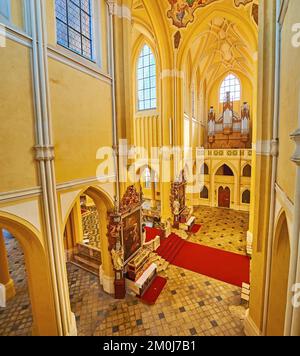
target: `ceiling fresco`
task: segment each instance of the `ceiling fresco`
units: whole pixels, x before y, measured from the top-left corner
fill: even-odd
[[[170,5],[170,9],[166,15],[173,21],[173,25],[179,28],[185,28],[190,23],[194,22],[194,14],[197,9],[202,7],[202,8],[207,6],[220,0],[168,0]],[[253,0],[233,0],[235,7],[244,6],[248,4],[253,3],[252,11],[252,15],[256,23],[258,22],[257,10],[258,6]]]

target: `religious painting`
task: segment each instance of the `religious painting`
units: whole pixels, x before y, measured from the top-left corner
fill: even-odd
[[[174,25],[178,28],[185,28],[188,24],[193,22],[195,16],[194,14],[197,9],[205,7],[219,0],[168,0],[171,8],[167,13],[168,18],[172,19]],[[233,0],[233,5],[237,7],[241,6],[241,5],[245,6],[254,1],[255,0]]]
[[[134,211],[123,217],[123,230],[122,237],[123,243],[122,243],[124,251],[124,258],[125,264],[137,253],[142,246],[142,240],[141,217],[141,211],[142,210],[138,209]]]

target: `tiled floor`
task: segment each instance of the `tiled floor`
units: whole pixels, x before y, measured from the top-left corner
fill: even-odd
[[[84,238],[88,238],[90,240],[89,241],[88,245],[96,248],[101,249],[100,235],[99,228],[99,218],[97,210],[95,206],[92,206],[87,208],[89,212],[90,213],[86,214],[82,217],[82,221]]]
[[[11,336],[26,336],[31,335],[32,325],[32,315],[30,302],[28,292],[27,282],[24,257],[22,250],[17,240],[13,238],[6,238],[5,239],[8,255],[10,274],[15,283],[16,295],[12,300],[7,302],[7,306],[4,310],[0,308],[0,335]]]
[[[155,336],[168,336],[215,335],[226,336],[234,335],[243,336],[243,320],[246,309],[240,305],[240,289],[195,273],[170,266],[164,275],[168,279],[168,283],[154,306],[145,305],[136,298],[129,296],[125,300],[117,301],[103,292],[99,285],[97,278],[72,265],[68,265],[68,271],[71,288],[71,305],[76,317],[79,335],[126,336],[150,335]]]
[[[202,225],[201,230],[196,235],[192,235],[189,239],[189,241],[215,248],[222,249],[231,252],[244,255],[246,254],[247,238],[247,232],[249,228],[249,214],[246,212],[240,212],[226,209],[203,207],[195,208],[194,215],[197,218],[196,222]]]
[[[145,305],[136,298],[129,296],[124,300],[118,302],[105,293],[99,285],[98,278],[68,263],[68,274],[72,309],[76,316],[79,335],[152,335],[156,336],[181,335],[243,335],[243,320],[246,308],[241,304],[239,288],[209,278],[171,265],[162,275],[169,281],[154,307]],[[248,215],[227,210],[200,208],[195,211],[198,222],[204,225],[199,233],[189,238],[190,241],[243,254],[246,242],[245,235],[248,228]],[[0,335],[30,335],[32,324],[31,309],[27,291],[24,257],[15,239],[6,240],[12,276],[16,283],[17,295],[15,299],[8,303],[8,307],[0,311]]]

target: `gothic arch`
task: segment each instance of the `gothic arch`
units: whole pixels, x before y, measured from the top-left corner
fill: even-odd
[[[6,213],[0,212],[0,227],[7,230],[17,239],[21,246],[24,253],[28,283],[29,292],[32,309],[34,330],[32,334],[36,335],[55,336],[60,334],[59,327],[59,311],[55,309],[54,299],[54,295],[48,258],[42,238],[40,234],[34,227],[24,220],[16,216]]]
[[[216,176],[218,171],[221,167],[226,166],[232,171],[233,175],[234,178],[235,176],[236,178],[237,174],[236,170],[231,163],[225,161],[223,162],[218,164],[215,169],[214,172],[213,176]]]
[[[272,336],[282,336],[284,333],[285,320],[287,300],[288,290],[288,281],[290,261],[290,243],[288,223],[285,211],[283,210],[280,215],[275,231],[272,259],[269,302],[267,329],[267,335]]]

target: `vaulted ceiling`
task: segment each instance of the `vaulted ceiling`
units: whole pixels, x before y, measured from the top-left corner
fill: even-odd
[[[197,72],[204,81],[212,82],[228,71],[236,71],[242,73],[251,80],[256,70],[257,50],[257,39],[258,35],[257,20],[258,0],[133,0],[133,16],[134,22],[139,28],[139,33],[144,31],[143,35],[148,36],[159,49],[160,55],[163,59],[169,58],[172,62],[176,53],[177,70],[186,70],[189,62],[190,78],[194,78]],[[173,61],[169,66],[175,66]]]

